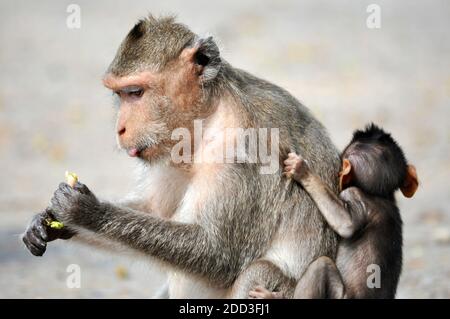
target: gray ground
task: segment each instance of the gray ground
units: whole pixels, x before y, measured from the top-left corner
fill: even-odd
[[[422,188],[412,200],[398,197],[404,220],[404,265],[398,296],[402,298],[450,298],[450,178],[450,132],[448,123],[450,116],[450,2],[444,1],[377,1],[382,7],[382,28],[372,31],[365,26],[367,5],[376,1],[229,1],[110,1],[76,1],[82,9],[82,29],[71,30],[66,27],[66,6],[74,1],[2,1],[0,5],[0,217],[0,298],[149,297],[161,283],[161,275],[145,261],[133,262],[62,242],[52,243],[43,258],[33,258],[19,242],[19,236],[32,214],[44,208],[66,169],[76,171],[87,185],[103,198],[114,198],[126,193],[132,180],[127,174],[134,162],[116,150],[113,132],[113,111],[109,92],[102,88],[100,80],[120,41],[136,20],[147,13],[176,13],[180,19],[201,34],[212,33],[220,40],[223,56],[233,64],[270,80],[286,88],[308,106],[325,125],[338,146],[342,148],[349,139],[352,131],[370,121],[375,121],[390,130],[403,146],[408,157],[417,166]],[[65,281],[67,276],[66,267],[73,263],[80,265],[82,272],[81,289],[67,289]]]

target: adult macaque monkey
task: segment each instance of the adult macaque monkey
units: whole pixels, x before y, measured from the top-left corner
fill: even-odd
[[[118,145],[131,156],[139,158],[146,165],[140,186],[129,199],[118,205],[99,200],[85,185],[79,183],[73,188],[62,182],[56,191],[46,212],[65,224],[75,238],[101,245],[115,245],[158,259],[168,268],[170,297],[247,297],[249,289],[258,283],[273,289],[299,279],[308,265],[319,256],[325,255],[334,258],[337,242],[336,235],[326,224],[312,201],[300,187],[286,184],[280,170],[272,174],[260,174],[263,163],[210,163],[200,162],[176,164],[171,159],[171,150],[178,141],[172,139],[172,131],[177,128],[186,128],[193,134],[194,120],[203,120],[203,137],[200,141],[204,154],[217,154],[216,148],[223,148],[222,132],[229,128],[279,128],[279,145],[274,145],[279,153],[276,159],[277,170],[289,151],[295,147],[305,157],[327,185],[336,192],[339,166],[339,155],[321,124],[295,99],[281,88],[233,67],[223,60],[213,38],[200,38],[183,25],[175,22],[172,18],[155,18],[151,16],[136,24],[123,41],[104,79],[104,85],[118,95],[120,102],[117,121]],[[42,217],[36,216],[24,235],[24,241],[33,254],[40,255],[44,253],[50,230],[41,222]],[[279,277],[266,279],[267,269],[279,269]],[[230,289],[240,274],[240,280]]]

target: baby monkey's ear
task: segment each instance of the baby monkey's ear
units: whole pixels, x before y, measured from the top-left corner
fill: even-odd
[[[352,176],[351,171],[352,173],[352,167],[350,162],[348,159],[344,159],[342,164],[342,168],[339,174],[339,191],[342,191],[344,187],[350,183],[351,181]]]
[[[413,165],[408,165],[407,168],[407,173],[403,185],[400,189],[404,196],[408,198],[410,198],[414,195],[418,188],[418,179],[416,169]]]

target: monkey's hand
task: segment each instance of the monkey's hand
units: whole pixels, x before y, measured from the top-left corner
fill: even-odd
[[[91,224],[98,217],[98,213],[102,211],[100,208],[101,204],[94,194],[90,191],[86,185],[76,182],[73,187],[72,187],[66,183],[60,183],[51,200],[50,210],[57,220],[68,226],[83,226]]]
[[[302,157],[302,156],[295,153],[289,153],[287,158],[284,162],[284,175],[289,178],[293,178],[295,180],[299,182],[305,177],[306,177],[309,172],[309,168],[307,163]]]
[[[265,288],[261,286],[257,286],[249,292],[249,297],[253,299],[282,299],[283,297],[281,293],[282,292],[274,292],[270,291]]]
[[[59,229],[55,229],[50,227],[48,221],[50,220],[54,220],[55,218],[49,209],[46,210],[40,213],[35,215],[22,236],[22,240],[27,248],[33,255],[37,256],[41,256],[45,253],[46,249],[47,243],[48,242],[58,239],[68,239],[72,237],[75,233],[75,232],[66,227]]]

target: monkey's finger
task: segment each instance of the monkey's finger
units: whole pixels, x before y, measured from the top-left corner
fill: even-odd
[[[277,299],[283,299],[283,294],[280,292],[272,292],[272,298]]]
[[[39,218],[38,222],[36,222],[35,226],[36,230],[42,239],[46,242],[51,241],[49,234],[49,231],[48,220],[55,220],[55,219],[52,214],[49,213],[49,209],[48,208],[43,212],[45,213],[38,214]]]
[[[66,198],[69,197],[70,197],[70,195],[74,193],[73,191],[74,189],[68,184],[64,182],[63,182],[59,184],[58,189],[55,193],[55,195],[59,194],[63,194]]]
[[[72,188],[72,187],[67,184],[63,183],[61,183],[58,189],[55,191],[53,196],[51,200],[51,204],[52,204],[50,208],[53,214],[56,215],[55,217],[58,218],[57,214],[58,215],[61,210],[65,210],[63,208],[64,203],[66,203],[68,199],[72,198],[76,193]]]
[[[34,227],[34,231],[33,231],[36,235],[37,236],[44,241],[47,242],[49,241],[49,239],[47,231],[47,227],[41,223],[39,224],[38,224]]]
[[[51,201],[51,205],[54,209],[54,207],[59,207],[59,201],[56,195],[56,194],[51,198],[50,203]]]
[[[290,171],[288,172],[284,172],[281,174],[285,177],[289,179],[292,178],[292,174],[293,175]]]
[[[287,159],[287,160],[296,161],[302,160],[302,157],[298,155],[294,154],[296,155],[289,156]]]
[[[295,172],[295,167],[291,166],[286,166],[286,169],[285,167],[284,172],[291,174],[294,174]]]
[[[265,293],[264,292],[254,291],[250,291],[249,293],[249,297],[255,299],[266,299],[267,297]]]
[[[260,293],[256,291],[252,290],[253,291],[249,291],[249,296],[250,298],[259,299],[259,297]]]
[[[294,165],[297,161],[294,159],[286,159],[284,162],[285,165]]]
[[[87,195],[91,193],[87,186],[86,185],[81,183],[77,181],[74,185],[73,188],[75,190],[83,194]]]
[[[22,239],[25,245],[30,252],[35,256],[41,256],[45,253],[46,249],[46,245],[42,247],[43,246],[38,246],[34,243],[30,241],[28,234],[24,234],[22,237]]]
[[[59,182],[58,189],[63,190],[65,190],[69,187],[71,186],[69,185],[65,182],[61,182],[60,184]]]
[[[285,176],[290,178],[293,174],[292,169],[288,169],[290,170],[285,170],[284,172]]]
[[[44,212],[39,215],[42,217],[45,221],[45,219],[49,219],[54,220],[55,218],[54,214],[51,208],[49,207],[47,207],[44,211]]]
[[[48,239],[46,225],[46,218],[48,217],[47,213],[41,213],[34,216],[26,231],[27,234],[32,234],[40,240],[45,242]]]
[[[38,235],[34,229],[27,233],[27,237],[32,244],[41,249],[45,248],[46,244],[46,242],[41,238],[39,234]]]
[[[290,165],[286,165],[284,168],[284,171],[287,172],[291,171],[293,168],[294,167]]]
[[[46,213],[42,213],[34,216],[27,230],[27,232],[32,232],[36,234],[36,236],[45,241],[48,241],[48,238],[46,226],[46,220],[45,220],[47,215]]]
[[[302,159],[302,156],[298,154],[294,153],[290,153],[288,157],[290,159],[296,159],[294,160]]]

